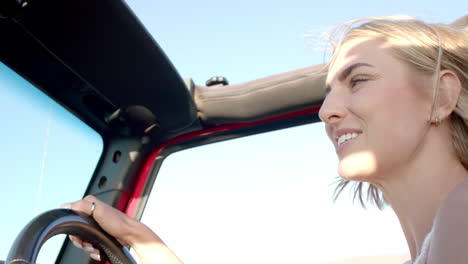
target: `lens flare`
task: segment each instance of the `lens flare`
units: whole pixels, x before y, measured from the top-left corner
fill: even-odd
[[[372,174],[376,172],[377,167],[377,163],[376,158],[374,153],[370,151],[362,151],[364,152],[359,152],[351,154],[341,160],[338,167],[338,172],[341,177],[348,179],[348,178],[365,177]]]

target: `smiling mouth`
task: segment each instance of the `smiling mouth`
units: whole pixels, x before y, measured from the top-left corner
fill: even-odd
[[[348,133],[344,134],[337,138],[337,145],[339,146],[348,141],[357,137],[358,135],[359,137],[359,133]]]

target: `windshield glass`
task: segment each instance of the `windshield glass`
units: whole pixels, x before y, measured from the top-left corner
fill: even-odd
[[[164,160],[143,215],[142,221],[156,231],[185,263],[253,263],[324,263],[353,257],[374,256],[373,263],[382,263],[388,259],[393,263],[402,263],[409,258],[406,252],[406,243],[397,218],[389,208],[382,211],[372,207],[366,210],[351,201],[349,192],[345,191],[335,203],[332,198],[337,178],[336,167],[337,159],[321,123],[308,125],[211,144],[174,153]]]
[[[63,203],[80,199],[85,191],[102,151],[103,145],[100,135],[15,72],[0,62],[0,119],[2,123],[0,131],[0,145],[2,149],[0,156],[2,167],[2,207],[3,216],[0,221],[0,228],[2,236],[0,243],[0,260],[5,260],[10,247],[23,226],[41,212],[59,207]],[[64,236],[57,236],[48,241],[43,248],[37,263],[53,263],[60,249]]]

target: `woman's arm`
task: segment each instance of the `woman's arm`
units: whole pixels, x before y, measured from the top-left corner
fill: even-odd
[[[141,263],[154,263],[181,264],[183,263],[167,245],[160,239],[158,235],[145,225],[140,222],[136,221],[135,222],[137,225],[134,230],[139,230],[133,233],[133,237],[129,238],[129,244],[135,251],[139,257]]]
[[[115,238],[124,246],[129,246],[133,248],[140,258],[141,263],[176,264],[183,263],[167,246],[159,237],[159,236],[144,224],[130,217],[110,206],[102,202],[93,196],[86,196],[84,199],[70,204],[61,205],[62,207],[71,209],[82,212],[86,214],[92,214],[92,216],[102,229]],[[99,252],[91,244],[81,240],[77,237],[71,236],[70,238],[77,247],[85,250],[94,259],[99,258]],[[92,203],[96,203],[93,211],[92,209]]]

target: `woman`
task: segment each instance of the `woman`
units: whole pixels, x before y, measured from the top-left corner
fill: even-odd
[[[370,182],[368,192],[375,203],[380,206],[379,190],[387,203],[395,210],[408,243],[412,260],[416,263],[468,263],[468,228],[466,217],[468,210],[468,127],[466,123],[468,119],[468,33],[461,30],[441,25],[428,25],[418,21],[377,20],[351,30],[337,48],[330,64],[326,82],[327,95],[320,111],[320,117],[326,124],[327,134],[335,145],[339,160],[339,174],[345,181]],[[356,191],[361,192],[363,184],[359,184]]]
[[[369,198],[380,207],[385,202],[395,210],[406,238],[411,255],[411,263],[468,263],[468,223],[466,216],[468,209],[468,65],[468,33],[462,27],[428,24],[415,20],[376,19],[346,31],[335,48],[331,61],[327,66],[326,96],[319,114],[326,125],[327,134],[334,144],[339,160],[339,173],[343,180],[338,187],[338,193],[351,181],[356,182],[356,192],[361,200],[364,184],[368,184]],[[90,196],[66,207],[92,214],[101,227],[123,244],[132,246],[143,262],[170,263],[182,263],[167,247],[156,234],[143,225]],[[76,238],[71,238],[76,246],[83,248],[94,258],[98,258],[98,252],[91,245]]]

